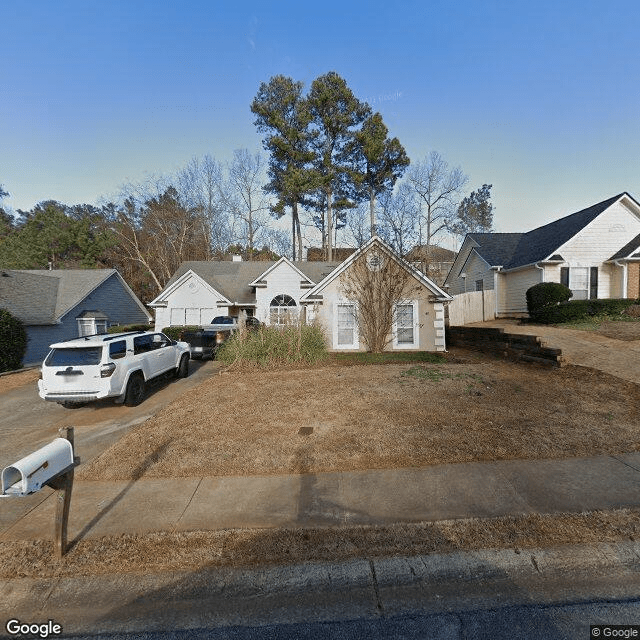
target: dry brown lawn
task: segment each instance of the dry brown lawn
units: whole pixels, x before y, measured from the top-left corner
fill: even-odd
[[[614,321],[606,320],[602,322],[596,331],[600,334],[606,337],[619,340],[630,341],[640,340],[640,319],[633,321]]]
[[[550,458],[612,454],[640,450],[640,386],[590,369],[575,367],[549,369],[507,362],[453,349],[446,364],[343,366],[247,373],[229,371],[216,376],[182,396],[155,417],[138,426],[77,474],[82,479],[106,480],[111,479],[301,473],[424,466],[434,464],[524,458]]]
[[[0,394],[7,392],[11,390],[31,383],[35,383],[38,379],[40,371],[39,368],[29,369],[30,370],[8,373],[0,377]]]
[[[590,544],[635,540],[640,534],[640,509],[624,509],[611,511],[571,514],[533,515],[487,519],[452,520],[429,523],[410,523],[381,526],[357,526],[326,528],[201,531],[178,533],[162,532],[141,536],[127,535],[82,540],[70,550],[61,563],[54,557],[51,541],[7,541],[0,543],[0,578],[73,576],[131,572],[152,572],[172,570],[201,569],[209,567],[289,564],[315,561],[441,553],[488,548],[527,549],[572,544]]]

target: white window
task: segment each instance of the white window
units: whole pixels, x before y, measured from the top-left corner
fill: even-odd
[[[395,319],[394,346],[398,348],[408,348],[417,346],[417,336],[415,316],[417,309],[417,302],[396,304]]]
[[[281,326],[297,322],[298,317],[298,311],[295,300],[290,296],[286,294],[280,294],[272,299],[270,306],[270,325]]]
[[[357,348],[356,312],[355,304],[351,303],[337,304],[336,324],[337,332],[335,344],[337,348]]]
[[[588,298],[589,286],[589,268],[585,267],[570,267],[570,287],[573,293],[572,300],[584,300]]]

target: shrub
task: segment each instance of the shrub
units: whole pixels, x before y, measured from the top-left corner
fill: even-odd
[[[546,324],[555,324],[578,321],[588,317],[599,316],[603,316],[614,317],[618,316],[638,302],[630,299],[594,299],[592,300],[578,300],[565,302],[555,306],[551,306],[538,310],[533,318],[537,321]]]
[[[21,367],[27,344],[27,336],[26,331],[22,322],[5,309],[0,309],[0,372],[12,371]]]
[[[135,331],[148,331],[153,329],[153,325],[145,324],[131,324],[127,325],[117,325],[113,326],[108,329],[107,333],[111,334],[124,332]]]
[[[530,316],[534,319],[537,319],[536,315],[546,308],[568,301],[572,297],[572,293],[570,289],[563,284],[551,282],[543,282],[533,286],[526,291],[527,308]]]
[[[216,358],[224,363],[256,366],[267,368],[297,363],[307,363],[312,364],[326,358],[327,354],[324,336],[320,327],[312,325],[297,325],[282,327],[270,327],[264,326],[252,331],[235,332],[230,338],[226,340],[217,352]]]
[[[197,331],[201,330],[201,326],[170,326],[162,329],[162,333],[163,333],[168,337],[173,340],[181,340],[184,332],[191,331]]]

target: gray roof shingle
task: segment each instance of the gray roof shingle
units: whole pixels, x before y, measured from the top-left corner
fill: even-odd
[[[512,261],[514,253],[523,234],[521,233],[472,233],[467,235],[477,244],[476,251],[492,266],[506,266]]]
[[[5,308],[28,325],[47,325],[56,323],[64,314],[78,304],[103,282],[116,273],[116,269],[98,269],[76,270],[2,270],[0,277],[0,307]]]
[[[544,260],[557,253],[558,249],[609,207],[625,195],[633,199],[626,191],[613,197],[525,233],[473,233],[468,235],[478,244],[477,251],[491,266],[502,266],[506,269],[511,269],[535,263]]]
[[[609,260],[616,260],[628,257],[629,256],[636,257],[640,257],[640,234],[639,234],[623,247],[615,254]]]
[[[60,282],[58,278],[11,270],[1,270],[0,275],[0,307],[5,309],[18,318],[26,325],[45,325],[54,324],[56,317],[55,313],[59,286]]]
[[[240,262],[226,261],[191,261],[182,263],[178,269],[167,283],[165,289],[187,272],[191,270],[199,276],[225,297],[232,302],[247,303],[252,302],[255,298],[252,287],[247,286],[276,263],[273,261],[244,261]],[[292,263],[308,278],[316,284],[340,263],[335,263],[308,261],[297,261]]]

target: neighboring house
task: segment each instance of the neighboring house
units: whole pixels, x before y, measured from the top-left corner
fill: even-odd
[[[496,290],[496,316],[526,315],[526,290],[539,282],[558,282],[567,285],[573,292],[573,299],[612,298],[638,298],[640,294],[639,272],[640,258],[640,204],[626,192],[526,233],[468,233],[444,284],[451,295],[480,290]]]
[[[417,245],[408,252],[405,258],[409,263],[423,273],[441,287],[443,286],[447,275],[455,259],[456,255],[454,251],[435,245]]]
[[[354,320],[356,302],[343,298],[340,283],[355,259],[363,253],[374,251],[401,264],[415,280],[419,289],[411,300],[403,301],[400,318],[402,332],[400,342],[395,336],[390,348],[403,349],[444,350],[444,303],[452,299],[444,291],[394,253],[388,245],[378,238],[372,238],[369,242],[341,263],[307,261],[293,262],[284,257],[275,262],[187,262],[180,267],[157,298],[149,304],[156,310],[156,331],[168,326],[207,325],[216,315],[235,315],[244,312],[268,324],[284,324],[292,320],[307,322],[317,321],[324,326],[329,348],[333,350],[364,349],[359,339],[357,324]]]
[[[0,308],[6,309],[22,321],[26,328],[28,339],[27,349],[23,362],[29,364],[42,362],[52,343],[96,333],[105,332],[109,326],[118,324],[151,323],[152,317],[115,269],[60,270],[0,270]]]

